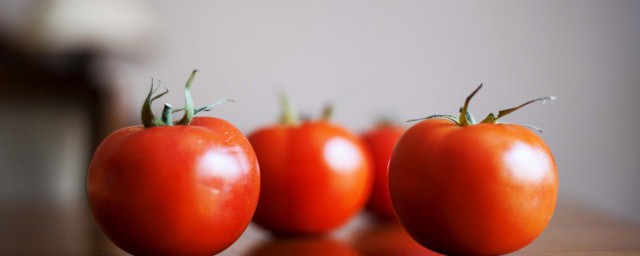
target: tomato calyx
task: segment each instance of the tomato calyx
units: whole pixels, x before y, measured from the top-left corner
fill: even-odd
[[[393,127],[398,125],[397,119],[394,117],[390,115],[386,115],[378,118],[374,125],[374,127],[382,128],[389,127]]]
[[[334,109],[334,108],[333,104],[327,104],[323,107],[321,115],[320,120],[326,121],[330,121],[333,115]]]
[[[450,120],[460,126],[467,126],[477,124],[472,114],[468,111],[468,107],[471,100],[475,95],[483,86],[481,83],[466,99],[463,106],[459,111],[460,113],[459,118],[452,115],[448,115],[438,114],[429,116],[424,118],[414,119],[409,120],[406,122],[411,122],[418,121],[435,118],[440,118]],[[500,110],[496,116],[493,112],[489,114],[479,123],[492,124],[499,124],[504,122],[498,122],[498,118],[499,119],[525,106],[535,102],[541,102],[544,104],[548,101],[554,100],[557,98],[554,96],[548,96],[534,99],[512,108]],[[524,126],[542,133],[542,130],[534,126],[526,124],[517,124],[523,126]]]
[[[295,126],[299,125],[301,121],[304,122],[308,121],[312,119],[310,116],[304,115],[298,116],[294,108],[289,99],[285,93],[281,92],[279,96],[280,98],[280,103],[282,111],[279,123],[283,125],[291,126]],[[323,108],[319,120],[325,121],[329,121],[333,115],[334,109],[333,104],[326,104]]]
[[[201,112],[208,112],[215,106],[227,102],[236,102],[230,99],[221,100],[217,102],[199,108],[195,108],[190,91],[193,81],[198,70],[193,70],[185,86],[184,94],[185,96],[185,108],[173,109],[172,105],[168,103],[165,103],[161,118],[155,116],[152,110],[152,103],[170,92],[166,88],[162,93],[155,95],[160,86],[160,82],[158,82],[158,86],[155,86],[154,80],[152,77],[151,88],[142,107],[141,113],[141,117],[143,125],[146,128],[161,126],[184,125],[189,125],[195,115]],[[179,121],[175,122],[172,121],[172,114],[176,113],[183,111],[184,115]]]

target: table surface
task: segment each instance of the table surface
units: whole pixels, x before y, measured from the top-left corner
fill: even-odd
[[[128,255],[116,247],[97,230],[85,207],[79,207],[73,211],[68,206],[65,210],[39,209],[27,205],[9,207],[3,204],[0,208],[0,255]],[[380,222],[367,213],[362,213],[337,231],[322,237],[287,239],[272,238],[267,232],[252,224],[237,242],[219,255],[245,255],[249,256],[272,255],[365,255],[369,256],[382,255],[438,255],[421,247],[409,237],[399,224],[391,222]],[[560,202],[554,216],[546,230],[530,245],[512,255],[640,255],[640,225],[625,221],[581,205],[570,202]]]

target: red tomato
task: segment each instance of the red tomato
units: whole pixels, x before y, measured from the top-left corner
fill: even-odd
[[[111,240],[122,249],[135,255],[210,255],[220,252],[232,244],[243,232],[249,223],[256,207],[259,193],[259,171],[255,154],[245,136],[231,124],[219,118],[202,117],[193,119],[189,125],[168,125],[146,128],[141,126],[129,127],[115,131],[102,142],[94,154],[88,171],[87,190],[90,206],[97,223]]]
[[[369,150],[372,159],[373,167],[373,188],[369,200],[367,204],[367,208],[378,216],[385,219],[391,219],[395,218],[394,210],[391,204],[388,187],[388,169],[389,161],[395,145],[398,140],[403,133],[405,129],[399,126],[394,126],[390,124],[381,124],[374,129],[365,133],[362,137]]]
[[[509,110],[501,111],[497,117],[491,115],[479,124],[475,124],[465,111],[472,94],[467,100],[459,120],[446,116],[450,120],[430,119],[418,123],[409,129],[400,139],[391,158],[389,174],[389,186],[391,198],[398,218],[413,238],[427,248],[448,255],[494,255],[508,253],[519,249],[530,243],[543,231],[553,214],[558,190],[558,176],[553,156],[541,138],[526,128],[516,125],[494,123],[497,119],[531,102],[548,99],[538,99]]]
[[[281,124],[262,128],[250,135],[249,139],[256,152],[261,168],[261,187],[260,198],[254,219],[257,224],[279,235],[293,235],[316,234],[329,231],[343,224],[363,207],[370,191],[370,169],[369,159],[364,147],[359,138],[341,127],[324,120],[318,121],[307,121],[301,124]]]

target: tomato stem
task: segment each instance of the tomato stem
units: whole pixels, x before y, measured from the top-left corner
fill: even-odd
[[[145,128],[157,126],[161,126],[166,125],[162,120],[158,118],[153,114],[152,107],[152,102],[165,95],[169,92],[166,88],[164,92],[159,94],[154,96],[154,95],[160,86],[160,82],[158,82],[158,86],[154,88],[154,80],[152,77],[151,82],[151,87],[149,92],[142,107],[141,116],[142,122]]]
[[[391,115],[385,115],[378,118],[378,119],[375,125],[377,127],[389,127],[393,126],[397,123],[396,120],[398,120]]]
[[[326,121],[330,121],[333,115],[333,111],[334,109],[333,104],[326,104],[322,111],[320,119]]]
[[[214,108],[212,107],[214,107],[221,104],[229,102],[230,103],[235,103],[235,100],[229,99],[223,99],[225,100],[220,100],[211,104],[198,108],[197,107],[194,111],[194,115],[196,115],[201,112],[208,112]],[[180,112],[185,110],[185,108],[180,108],[172,110],[172,113],[175,113]]]
[[[287,96],[284,92],[280,92],[280,100],[282,111],[282,113],[280,123],[283,124],[287,125],[294,126],[298,124],[298,120],[291,104]]]
[[[172,105],[168,104],[165,104],[161,118],[157,118],[152,111],[152,103],[169,92],[166,88],[164,92],[154,95],[161,85],[159,80],[156,88],[153,77],[151,81],[151,88],[142,107],[141,114],[142,122],[145,128],[158,126],[185,125],[189,125],[195,115],[204,111],[210,111],[215,106],[227,102],[236,102],[229,99],[219,101],[209,105],[195,109],[193,101],[190,91],[193,82],[198,70],[193,70],[185,86],[184,94],[185,96],[185,107],[174,110]],[[173,123],[171,114],[176,113],[184,110],[184,114],[180,121]]]
[[[469,102],[475,95],[483,86],[483,84],[480,84],[466,99],[464,105],[460,110],[459,125],[464,126],[471,125],[475,124],[475,121],[468,111]]]
[[[169,126],[173,125],[172,120],[172,110],[173,106],[171,104],[167,103],[165,103],[162,114],[162,121],[165,125]]]
[[[412,122],[435,118],[441,118],[450,120],[460,126],[465,126],[477,124],[475,120],[468,108],[470,101],[481,88],[482,88],[483,84],[480,84],[466,99],[463,107],[459,109],[460,114],[458,118],[450,115],[444,115],[440,114],[428,116],[429,117],[408,120],[407,122]],[[553,96],[549,96],[531,100],[512,108],[501,110],[498,112],[497,117],[495,114],[491,113],[479,123],[492,124],[500,124],[503,122],[496,122],[501,118],[519,109],[532,103],[540,101],[544,104],[548,101],[554,100],[557,98]],[[517,124],[534,130],[542,133],[542,130],[539,128],[531,125],[525,124]]]
[[[549,97],[544,97],[531,100],[524,103],[518,106],[511,108],[499,111],[497,116],[496,116],[492,113],[489,114],[486,118],[481,121],[481,123],[496,123],[498,119],[507,115],[519,109],[532,103],[540,101],[544,104],[547,101],[554,100],[557,98],[553,96],[547,96]],[[541,129],[537,129],[535,130],[539,130]]]
[[[440,118],[450,120],[455,123],[459,125],[459,121],[457,117],[451,115],[437,114],[436,115],[432,115],[427,117],[414,119],[407,120],[406,122],[414,122],[419,121],[436,118]]]
[[[188,125],[191,121],[193,118],[195,114],[194,104],[191,95],[190,91],[192,83],[198,71],[197,69],[193,70],[189,78],[186,83],[184,93],[185,97],[185,101],[184,114],[180,121],[176,124],[181,125]]]

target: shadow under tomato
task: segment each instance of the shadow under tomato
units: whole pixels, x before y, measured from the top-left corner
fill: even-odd
[[[412,239],[397,220],[393,220],[383,221],[377,220],[362,229],[355,232],[351,238],[352,247],[360,253],[360,255],[369,256],[403,255],[410,256],[423,256],[442,255],[425,248]]]
[[[361,255],[347,245],[339,241],[329,237],[306,237],[292,238],[274,238],[258,245],[249,252],[246,256],[296,256],[301,255],[316,256],[314,255],[322,256],[327,255],[352,256]]]

